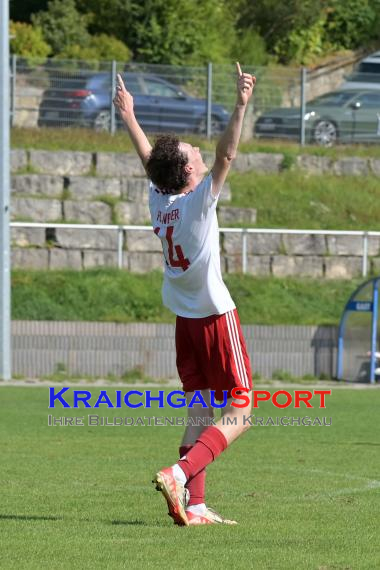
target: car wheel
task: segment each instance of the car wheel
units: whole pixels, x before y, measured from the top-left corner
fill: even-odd
[[[111,126],[111,114],[109,110],[104,110],[99,112],[97,116],[95,117],[93,125],[95,130],[98,131],[108,131],[109,133]]]
[[[220,135],[223,131],[224,129],[223,125],[217,117],[213,116],[211,118],[211,136],[216,136]],[[207,123],[206,118],[202,118],[202,119],[199,124],[198,129],[199,134],[206,135],[207,131]]]
[[[338,138],[338,130],[336,124],[330,120],[325,119],[317,122],[314,128],[313,134],[313,138],[315,142],[321,146],[329,147],[336,143]]]

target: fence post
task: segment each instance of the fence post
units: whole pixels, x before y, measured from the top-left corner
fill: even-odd
[[[0,379],[11,380],[11,299],[10,276],[11,265],[10,254],[10,134],[10,120],[9,115],[10,109],[9,44],[9,2],[0,2],[0,9],[0,128]]]
[[[118,226],[118,238],[117,253],[118,265],[118,269],[122,269],[123,265],[123,226]]]
[[[117,70],[117,63],[114,59],[112,62],[111,71],[111,95],[110,114],[111,118],[110,125],[110,132],[112,135],[114,134],[116,129],[116,125],[115,108],[113,104],[113,99],[115,94],[115,90]]]
[[[11,127],[13,127],[15,123],[15,108],[16,86],[16,74],[17,56],[16,54],[12,54],[11,71],[12,76],[11,89]]]
[[[247,231],[243,228],[242,235],[242,273],[246,275],[247,269]]]
[[[300,104],[300,145],[303,146],[305,145],[305,123],[306,101],[306,75],[307,71],[305,67],[301,67],[301,72],[300,79],[301,83],[300,96],[301,97]]]
[[[371,354],[370,377],[370,383],[375,385],[376,379],[376,365],[377,357],[376,359],[377,341],[378,312],[378,279],[375,279],[373,283],[373,303],[372,320],[371,343]]]
[[[212,114],[211,110],[212,106],[212,79],[213,71],[211,62],[209,62],[207,66],[207,100],[206,123],[206,135],[208,139],[212,136],[211,114]]]
[[[364,232],[363,235],[363,248],[362,269],[362,276],[365,277],[367,276],[368,268],[368,232]]]

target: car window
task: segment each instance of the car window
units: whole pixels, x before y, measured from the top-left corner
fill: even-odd
[[[364,62],[360,63],[358,67],[356,67],[353,74],[348,76],[347,78],[349,81],[371,83],[380,83],[380,60],[379,63],[368,62]]]
[[[361,104],[363,108],[374,108],[379,110],[380,112],[380,93],[363,93],[358,99],[358,100]]]
[[[178,98],[178,91],[170,86],[163,83],[152,80],[145,80],[147,93],[148,95],[155,96],[163,97]]]
[[[71,78],[59,76],[57,77],[52,77],[50,81],[50,87],[60,90],[66,90],[85,89],[87,85],[88,81],[86,77],[75,77]]]
[[[103,74],[94,76],[87,80],[86,87],[91,90],[106,91],[111,91],[112,74]],[[142,92],[136,78],[132,77],[127,79],[124,77],[123,79],[127,86],[127,80],[128,82],[128,88],[132,94],[138,93]]]
[[[328,93],[317,98],[307,104],[313,104],[333,106],[341,106],[348,102],[352,98],[354,94],[348,91],[343,91],[337,92]]]
[[[86,86],[88,89],[101,90],[109,90],[111,86],[111,74],[107,74],[103,76],[95,76],[88,80]]]
[[[367,62],[363,62],[359,64],[359,65],[356,69],[357,72],[362,73],[376,74],[380,75],[380,62],[378,63]]]
[[[138,77],[134,76],[123,76],[123,80],[128,91],[133,95],[139,95],[143,93],[142,90]]]

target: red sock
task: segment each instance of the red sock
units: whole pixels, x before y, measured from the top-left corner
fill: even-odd
[[[189,452],[187,452],[185,459],[180,459],[178,464],[184,472],[188,480],[191,479],[201,471],[226,449],[227,445],[227,440],[221,431],[212,425],[203,432]]]
[[[205,503],[205,491],[206,469],[202,469],[199,473],[186,483],[186,487],[189,491],[190,495],[190,499],[188,505],[189,506]],[[180,447],[180,458],[185,455],[192,449],[193,445],[186,445]]]

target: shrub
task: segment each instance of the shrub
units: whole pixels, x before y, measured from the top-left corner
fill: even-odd
[[[291,62],[295,64],[309,65],[317,58],[323,54],[325,49],[324,36],[325,17],[322,17],[311,26],[306,28],[292,30],[289,34],[275,45],[275,51],[280,61],[286,63]]]
[[[30,57],[45,58],[50,54],[51,49],[47,42],[44,39],[42,31],[40,27],[21,22],[10,21],[10,46],[11,52],[17,55],[25,57]]]
[[[295,378],[289,371],[281,369],[277,369],[273,371],[272,375],[272,379],[276,380],[289,381],[293,381],[296,379]]]
[[[59,54],[72,45],[78,45],[86,48],[90,41],[90,36],[87,30],[87,18],[78,12],[74,0],[51,0],[48,4],[48,9],[32,15],[32,22],[34,26],[39,26],[42,30],[43,36],[45,40],[52,48],[53,55]]]
[[[114,60],[119,61],[126,62],[131,60],[132,54],[129,48],[123,42],[112,36],[104,34],[100,34],[92,37],[90,42],[90,46],[96,50],[98,55],[98,59],[109,60]]]
[[[253,28],[241,31],[243,32],[236,37],[232,50],[231,59],[240,62],[242,68],[262,66],[268,64],[270,57],[267,52],[265,41]]]
[[[129,61],[131,58],[131,53],[128,47],[122,42],[111,36],[107,36],[106,34],[100,34],[90,38],[88,45],[84,46],[77,44],[71,44],[66,46],[56,57],[58,59],[74,59],[82,61],[88,61],[113,60],[125,62]]]

